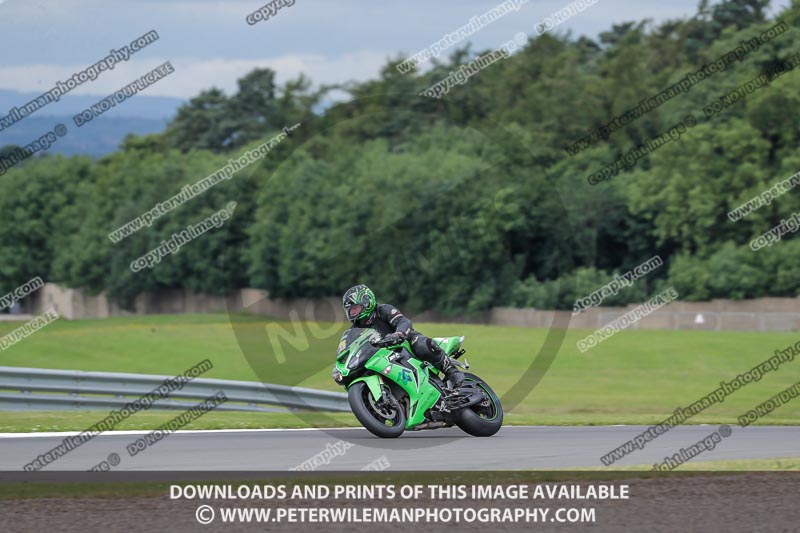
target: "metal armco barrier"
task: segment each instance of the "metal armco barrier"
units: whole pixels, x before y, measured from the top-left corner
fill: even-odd
[[[156,389],[175,376],[169,376],[10,367],[0,366],[0,411],[118,409]],[[185,410],[222,390],[229,400],[216,408],[220,411],[240,411],[263,412],[285,411],[285,409],[346,412],[350,410],[346,394],[312,389],[254,382],[201,378],[194,378],[184,384],[182,388],[171,391],[166,398],[156,400],[150,408],[159,409]]]

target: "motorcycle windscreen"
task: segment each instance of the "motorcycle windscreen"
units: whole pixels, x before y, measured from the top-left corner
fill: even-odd
[[[345,335],[346,348],[353,354],[350,358],[347,364],[347,368],[351,370],[362,367],[377,351],[379,348],[372,346],[369,341],[370,337],[377,333],[372,329],[351,328]]]

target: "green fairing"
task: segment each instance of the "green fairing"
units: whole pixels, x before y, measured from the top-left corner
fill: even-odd
[[[459,337],[457,336],[453,336],[455,337],[437,338],[432,339],[439,344],[448,355],[450,355],[460,347],[464,340],[463,336]]]
[[[414,369],[389,361],[389,357],[399,348],[403,348],[409,352],[413,353],[407,341],[400,346],[389,348],[379,348],[362,366],[374,372],[356,379],[348,384],[348,390],[355,382],[364,381],[376,401],[381,397],[381,383],[385,380],[393,381],[407,393],[409,398],[409,411],[406,424],[406,430],[425,422],[425,412],[435,405],[441,395],[440,391],[430,383],[430,370],[431,366],[415,358],[408,359],[407,363]],[[340,345],[340,350],[335,367],[345,377],[352,371],[347,368],[348,363],[369,345],[369,339],[375,332],[371,330],[365,330],[345,348]],[[463,344],[464,337],[449,337],[435,340],[450,355]]]
[[[357,379],[351,382],[350,386],[356,383],[361,381],[365,382],[370,392],[375,400],[378,400],[381,396],[380,377],[376,375],[368,375]]]

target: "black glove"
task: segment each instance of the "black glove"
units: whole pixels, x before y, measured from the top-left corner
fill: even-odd
[[[381,341],[381,344],[385,346],[395,346],[400,344],[404,341],[406,337],[404,333],[400,332],[395,332],[385,336]]]

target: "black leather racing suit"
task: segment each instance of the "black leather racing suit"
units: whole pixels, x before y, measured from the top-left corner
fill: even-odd
[[[361,321],[357,321],[352,325],[359,328],[370,327],[376,329],[382,336],[399,331],[404,334],[408,340],[414,354],[417,358],[430,363],[438,369],[444,371],[450,367],[450,362],[445,352],[436,342],[413,329],[413,323],[395,307],[389,304],[377,304],[374,313]]]

